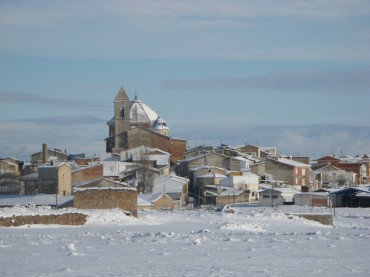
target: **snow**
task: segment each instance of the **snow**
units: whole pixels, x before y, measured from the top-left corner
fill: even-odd
[[[0,228],[0,259],[1,275],[6,276],[242,276],[370,276],[370,265],[368,258],[370,243],[370,209],[335,208],[334,226],[327,226],[292,215],[287,217],[286,212],[334,213],[333,209],[291,206],[282,206],[276,211],[268,207],[248,206],[237,206],[235,214],[214,212],[205,210],[178,210],[174,213],[161,211],[147,211],[139,212],[139,218],[127,217],[120,209],[102,210],[77,210],[72,208],[61,210],[56,210],[45,207],[17,207],[0,209],[0,217],[25,214],[47,214],[69,212],[80,212],[88,214],[88,222],[82,226],[39,225],[4,228]]]

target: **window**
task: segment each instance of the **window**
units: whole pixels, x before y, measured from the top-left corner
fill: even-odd
[[[267,199],[271,197],[268,195],[263,195],[263,198]]]
[[[125,111],[123,105],[120,110],[120,115],[123,119],[125,116]]]

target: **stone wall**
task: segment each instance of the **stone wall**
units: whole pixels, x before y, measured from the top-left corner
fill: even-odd
[[[127,211],[133,214],[133,216],[137,217],[137,191],[130,189],[112,189],[110,188],[102,189],[87,188],[82,190],[75,192],[74,197],[74,207],[78,209],[104,209],[119,208],[125,211]]]
[[[86,221],[87,215],[78,213],[65,213],[67,214],[49,215],[27,215],[7,217],[6,218],[0,217],[0,226],[3,227],[19,226],[24,225],[43,224],[47,224],[70,225],[83,225]]]
[[[331,214],[295,214],[296,216],[307,219],[308,220],[312,220],[320,223],[324,225],[333,225],[333,215]]]

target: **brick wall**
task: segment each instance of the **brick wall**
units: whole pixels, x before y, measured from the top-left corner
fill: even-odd
[[[133,148],[141,146],[147,146],[153,148],[157,148],[163,151],[167,152],[171,154],[171,162],[176,162],[176,161],[184,158],[184,154],[186,150],[186,140],[173,139],[169,137],[153,131],[144,129],[136,128],[132,128],[128,133],[128,142],[129,148]]]
[[[96,165],[72,171],[72,184],[80,183],[80,182],[103,178],[103,164],[100,164]]]

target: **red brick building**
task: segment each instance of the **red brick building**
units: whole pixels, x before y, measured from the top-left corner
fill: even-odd
[[[364,183],[362,176],[366,175],[364,171],[364,165],[360,162],[353,162],[343,161],[339,158],[332,156],[329,155],[318,159],[318,164],[328,164],[330,165],[346,171],[348,172],[352,172],[356,174],[355,180],[355,184],[359,185],[360,184]],[[365,170],[366,172],[366,168],[365,166]]]

